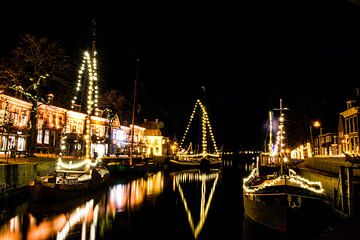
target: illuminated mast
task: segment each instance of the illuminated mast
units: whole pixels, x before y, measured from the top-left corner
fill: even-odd
[[[201,117],[202,129],[202,152],[199,154],[204,158],[205,158],[209,155],[219,156],[220,153],[217,147],[216,143],[209,119],[207,112],[205,107],[200,100],[201,99],[197,99],[197,100],[192,113],[186,129],[182,139],[180,143],[180,149],[182,148],[188,132],[190,128],[192,121],[195,116],[196,111],[198,107],[201,109],[201,113],[202,113]],[[207,135],[209,132],[210,136],[210,137],[212,141],[215,153],[211,154],[207,152]]]
[[[85,124],[85,159],[90,159],[91,139],[91,115],[95,109],[95,115],[98,116],[98,90],[97,65],[96,54],[97,56],[96,45],[96,23],[95,19],[92,20],[93,28],[93,37],[91,49],[91,52],[86,51],[85,50],[81,67],[78,73],[78,80],[76,89],[76,93],[72,101],[71,108],[75,110],[75,106],[83,99],[78,99],[78,95],[81,90],[87,85],[87,100],[86,98],[87,114]],[[87,66],[88,74],[88,82],[86,82],[84,77],[84,82],[82,85],[83,75],[84,71]],[[81,101],[80,104],[81,107]]]
[[[284,136],[285,132],[284,127],[284,120],[285,122],[283,110],[288,110],[287,108],[283,108],[282,103],[282,99],[280,99],[280,108],[274,110],[278,110],[280,111],[279,124],[279,130],[277,133],[277,139],[278,151],[280,159],[280,174],[283,175],[283,170],[284,164],[287,160],[285,153],[285,150],[283,149],[284,143],[283,141],[285,137]]]
[[[269,111],[269,155],[272,156],[273,147],[272,144],[273,146],[272,139],[272,133],[273,129],[272,122],[272,111]]]

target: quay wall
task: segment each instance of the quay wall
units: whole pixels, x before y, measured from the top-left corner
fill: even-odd
[[[17,193],[27,189],[30,183],[38,176],[46,175],[55,171],[55,161],[53,162],[49,162],[27,163],[20,163],[8,164],[0,165],[0,183],[7,185],[9,191],[9,195]]]
[[[345,162],[345,157],[315,157],[311,158],[307,158],[303,160],[305,161],[299,164],[300,167],[304,167],[321,171],[334,175],[338,176],[339,172],[339,167],[342,166],[351,166],[350,162]],[[354,176],[360,176],[360,169],[354,169]]]

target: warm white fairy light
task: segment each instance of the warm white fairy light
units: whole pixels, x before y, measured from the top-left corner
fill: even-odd
[[[77,97],[78,92],[82,90],[82,86],[85,84],[82,84],[83,74],[85,72],[85,68],[89,69],[88,70],[88,81],[89,79],[88,85],[87,106],[88,106],[87,111],[88,114],[91,114],[94,109],[96,117],[98,114],[98,94],[99,96],[98,86],[97,81],[98,83],[97,67],[96,52],[93,53],[94,57],[93,55],[92,59],[88,51],[85,51],[84,54],[82,64],[79,71],[78,72],[78,80],[76,86],[76,93],[72,101],[72,103],[71,108],[74,109],[74,104],[76,103]]]
[[[58,158],[57,165],[57,169],[65,169],[72,170],[81,168],[85,166],[90,166],[94,167],[98,165],[101,160],[97,159],[93,162],[91,159],[87,159],[74,164],[70,161],[69,163],[64,163],[61,158]]]
[[[201,156],[201,157],[205,158],[208,156],[215,157],[219,157],[220,155],[216,143],[207,112],[205,107],[198,98],[197,100],[191,115],[183,137],[179,145],[180,149],[182,149],[182,147],[189,131],[192,122],[198,106],[200,107],[202,113],[202,117],[201,121],[202,125],[202,153],[198,154],[179,153],[178,152],[177,156],[182,157],[197,157]],[[209,133],[212,141],[215,153],[216,154],[211,154],[207,152],[208,145],[207,144],[207,137]]]
[[[297,185],[312,192],[316,193],[321,194],[325,192],[320,181],[311,181],[305,178],[298,176],[294,170],[290,169],[289,170],[289,176],[284,175],[271,180],[267,180],[261,184],[254,186],[248,186],[248,183],[253,180],[259,177],[259,175],[258,168],[254,168],[252,172],[249,175],[249,176],[243,179],[243,187],[245,194],[250,193],[255,193],[255,194],[261,190],[268,187],[273,186],[282,181],[286,182],[284,178],[292,183]]]
[[[210,206],[215,192],[216,186],[218,182],[219,176],[219,172],[215,173],[212,173],[210,177],[205,174],[188,173],[188,175],[176,176],[173,181],[173,185],[177,187],[179,193],[184,206],[185,210],[187,214],[187,218],[195,239],[197,239],[205,223]],[[193,214],[192,213],[187,202],[181,183],[187,180],[185,179],[188,178],[189,182],[194,181],[201,182],[201,189],[202,191],[200,205],[200,218],[197,225],[194,224]],[[210,192],[208,195],[208,199],[206,202],[206,192],[207,181],[211,180],[214,179],[212,187]]]

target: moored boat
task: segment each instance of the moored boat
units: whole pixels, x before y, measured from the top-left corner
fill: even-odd
[[[174,158],[169,160],[168,165],[170,168],[185,169],[199,168],[203,169],[214,168],[220,168],[222,165],[222,159],[220,158],[211,159],[211,158],[190,159],[186,160],[187,159],[180,159]]]
[[[243,179],[243,196],[245,215],[253,221],[273,229],[283,232],[288,232],[289,230],[297,228],[299,223],[303,229],[308,224],[315,224],[317,220],[328,207],[327,196],[322,186],[321,182],[308,180],[297,175],[295,171],[289,167],[289,163],[288,158],[284,149],[284,141],[285,137],[284,124],[285,119],[283,112],[282,103],[280,100],[280,116],[278,120],[278,127],[277,140],[271,151],[267,154],[263,154],[257,160],[256,166],[252,171],[249,176]]]
[[[201,101],[198,98],[197,100],[189,122],[182,139],[178,150],[175,155],[170,158],[167,165],[171,168],[185,169],[186,168],[200,168],[204,169],[213,168],[217,168],[221,167],[222,163],[222,155],[217,147],[210,123],[208,115],[205,107]],[[200,143],[201,149],[193,150],[192,147],[192,143],[191,140],[187,149],[183,148],[184,143],[189,131],[191,123],[195,117],[195,113],[198,108],[201,116],[201,137],[197,139]]]
[[[286,232],[298,225],[300,221],[308,220],[307,223],[322,215],[321,211],[327,209],[327,196],[324,191],[320,182],[312,182],[297,175],[292,169],[288,169],[289,173],[278,176],[274,175],[260,176],[257,175],[258,168],[255,168],[248,178],[244,179],[243,192],[244,209],[247,217],[256,222],[271,228],[282,232]]]
[[[77,169],[67,168],[61,167],[63,168],[56,169],[55,173],[47,176],[40,177],[36,179],[33,191],[33,198],[37,200],[42,198],[61,199],[71,198],[72,197],[83,193],[87,191],[95,190],[104,185],[106,181],[109,177],[109,171],[107,168],[100,165],[96,165],[90,168],[84,165],[82,169],[78,168]]]

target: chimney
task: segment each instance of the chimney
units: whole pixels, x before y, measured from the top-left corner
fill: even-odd
[[[51,94],[47,94],[47,100],[46,104],[50,105],[54,105],[53,104],[54,95],[50,93]]]
[[[158,119],[155,119],[155,122],[158,123]]]
[[[347,102],[346,100],[347,108],[348,109],[352,108],[354,104],[356,101],[354,100],[348,100]]]

